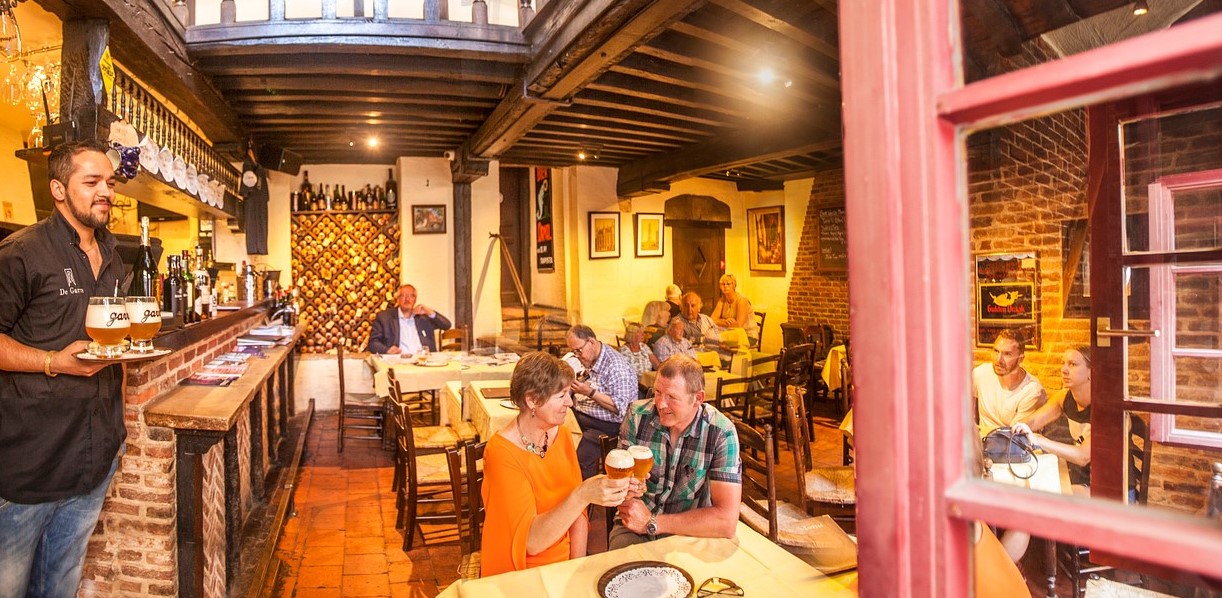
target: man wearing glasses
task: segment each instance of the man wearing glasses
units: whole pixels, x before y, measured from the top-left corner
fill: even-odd
[[[617,350],[599,341],[590,327],[576,324],[566,333],[566,343],[585,370],[581,371],[570,387],[574,397],[574,414],[583,431],[583,437],[576,448],[583,479],[597,474],[601,468],[601,453],[599,438],[603,434],[617,436],[628,405],[638,398],[638,374]]]
[[[628,498],[618,507],[619,518],[609,535],[609,549],[615,549],[673,534],[700,537],[734,537],[742,494],[742,473],[738,436],[733,424],[725,415],[705,403],[703,369],[697,361],[684,355],[674,355],[659,367],[653,397],[630,404],[619,434],[621,448],[642,444],[652,451],[655,463],[644,486],[634,478],[630,484]]]

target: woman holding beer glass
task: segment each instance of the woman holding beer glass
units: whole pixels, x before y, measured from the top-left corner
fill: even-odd
[[[563,426],[568,410],[573,404],[569,386],[574,378],[573,370],[560,359],[543,352],[526,354],[515,367],[510,384],[511,400],[520,412],[513,422],[495,434],[488,442],[485,451],[483,494],[486,510],[482,542],[482,577],[585,556],[588,531],[587,505],[618,506],[624,499],[633,465],[630,457],[620,477],[598,475],[582,481],[575,448],[569,432]]]

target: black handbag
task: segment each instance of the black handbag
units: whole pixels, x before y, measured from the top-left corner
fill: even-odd
[[[1008,427],[1002,427],[989,432],[983,439],[984,456],[995,463],[1025,463],[1035,460],[1034,448],[1025,435],[1015,433]]]

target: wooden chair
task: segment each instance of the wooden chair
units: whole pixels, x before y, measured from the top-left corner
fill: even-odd
[[[762,434],[741,422],[735,422],[740,444],[743,478],[743,501],[740,507],[740,519],[751,528],[827,574],[856,566],[856,545],[828,516],[811,517],[799,507],[787,502],[779,501],[776,494],[776,465],[774,447],[770,426]]]
[[[764,325],[766,318],[766,312],[758,311],[754,311],[753,314],[757,320],[757,329],[758,333],[756,338],[751,341],[750,348],[758,348],[762,346],[762,336],[764,332]]]
[[[464,326],[456,326],[447,330],[438,331],[437,347],[439,351],[469,351],[469,346],[467,328]]]
[[[339,399],[337,451],[343,453],[345,438],[368,440],[381,440],[384,434],[385,424],[385,404],[375,393],[347,393],[346,386],[344,360],[344,348],[347,338],[342,331],[337,344],[337,356]]]
[[[454,523],[458,527],[458,516],[456,511],[452,511],[454,499],[449,495],[451,488],[449,465],[444,451],[449,448],[457,448],[458,439],[455,435],[452,443],[443,447],[424,449],[418,447],[417,435],[406,405],[402,403],[393,403],[394,424],[400,430],[396,440],[394,478],[401,480],[396,493],[396,528],[403,529],[404,537],[402,548],[407,553],[413,546],[415,529],[422,523]],[[431,512],[422,515],[420,507],[429,507]]]
[[[463,553],[458,572],[461,579],[474,579],[480,577],[481,567],[481,548],[482,530],[485,514],[484,505],[482,501],[483,459],[486,442],[464,444],[446,451],[452,493],[455,511],[458,515],[458,526],[461,540],[460,547]]]
[[[781,430],[785,416],[784,410],[780,408],[791,388],[801,389],[797,396],[805,400],[806,395],[812,395],[818,381],[814,373],[814,345],[809,342],[781,349],[777,370],[777,379],[775,387],[775,397],[771,404],[770,423],[774,430]],[[808,437],[812,436],[813,422],[804,419],[802,423],[807,429]],[[775,435],[773,440],[779,450],[779,439]],[[809,414],[809,410],[803,409],[804,413]]]
[[[1134,414],[1129,415],[1129,448],[1128,452],[1130,472],[1136,474],[1136,504],[1145,505],[1147,501],[1153,443],[1150,438],[1149,428],[1145,421]],[[1069,577],[1073,598],[1080,598],[1086,590],[1088,581],[1099,573],[1111,570],[1110,566],[1101,565],[1091,562],[1089,548],[1063,543],[1057,543],[1057,570]]]
[[[791,445],[793,449],[795,471],[803,511],[816,515],[827,514],[849,533],[855,531],[856,500],[855,489],[855,472],[852,466],[814,466],[811,451],[811,440],[802,424],[806,420],[802,397],[790,395],[783,401],[789,425]]]
[[[736,378],[719,378],[717,384],[714,405],[717,409],[734,419],[746,422],[753,427],[757,422],[754,414],[757,407],[770,404],[774,400],[777,377],[775,371],[751,376]]]

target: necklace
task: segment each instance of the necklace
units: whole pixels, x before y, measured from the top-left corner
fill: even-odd
[[[519,425],[519,430],[521,441],[527,450],[532,453],[537,455],[541,458],[545,457],[548,450],[548,434],[545,430],[544,439],[542,445],[537,445],[529,439],[528,439],[526,435],[521,433],[521,428]]]

